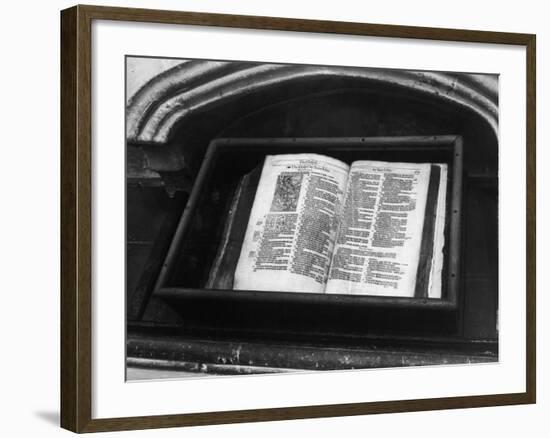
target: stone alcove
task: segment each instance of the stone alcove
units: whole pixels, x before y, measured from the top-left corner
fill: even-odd
[[[150,297],[158,270],[209,142],[217,137],[355,137],[409,135],[461,135],[464,139],[464,174],[463,311],[460,322],[462,339],[485,341],[496,355],[498,291],[498,77],[487,75],[416,71],[383,70],[328,66],[312,66],[213,61],[166,61],[151,59],[146,75],[139,76],[128,87],[127,112],[127,286],[128,318],[130,322],[166,323],[173,317],[163,305]]]

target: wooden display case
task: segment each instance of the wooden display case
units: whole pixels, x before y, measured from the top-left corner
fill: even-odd
[[[211,142],[183,214],[178,225],[153,292],[154,296],[163,300],[180,315],[186,326],[256,332],[288,332],[330,335],[389,333],[448,335],[456,332],[460,309],[461,272],[460,268],[461,248],[462,142],[461,136],[332,138],[228,138],[216,139]],[[266,155],[305,152],[327,155],[349,163],[356,160],[370,160],[448,163],[448,174],[442,299],[415,296],[411,298],[279,292],[222,290],[205,288],[208,275],[223,235],[223,229],[231,198],[240,178],[260,164]]]

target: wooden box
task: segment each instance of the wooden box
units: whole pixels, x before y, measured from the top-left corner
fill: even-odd
[[[212,330],[225,329],[263,334],[278,332],[327,336],[336,335],[389,334],[412,336],[419,335],[441,336],[455,333],[460,312],[461,206],[462,184],[462,139],[458,136],[445,136],[409,137],[330,138],[221,138],[211,142],[184,212],[180,220],[153,293],[162,299],[180,315],[186,326]],[[218,290],[206,288],[208,276],[222,238],[225,219],[237,184],[241,177],[262,163],[265,155],[304,152],[317,153],[333,157],[348,163],[357,160],[373,160],[411,162],[435,162],[448,164],[448,184],[442,293],[442,299],[390,297],[257,291]]]

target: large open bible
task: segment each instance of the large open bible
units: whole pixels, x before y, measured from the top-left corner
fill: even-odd
[[[370,161],[355,161],[350,165],[326,155],[308,154],[268,155],[263,165],[243,177],[238,185],[225,222],[224,237],[211,269],[207,287],[218,288],[230,286],[237,290],[248,290],[441,298],[447,181],[447,164]]]
[[[233,290],[253,290],[441,298],[445,216],[445,201],[447,189],[447,165],[434,163],[402,163],[375,161],[355,161],[350,165],[333,158],[317,154],[267,155],[260,173],[258,169],[245,176],[237,189],[226,225],[227,239],[235,240],[235,227],[249,216],[233,278]],[[218,281],[227,256],[222,245],[210,275],[210,288]]]

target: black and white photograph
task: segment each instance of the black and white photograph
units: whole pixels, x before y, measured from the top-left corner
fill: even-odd
[[[412,70],[330,65],[288,64],[209,59],[125,56],[126,183],[126,380],[132,381],[385,368],[491,363],[499,361],[499,192],[499,75],[473,72]]]

